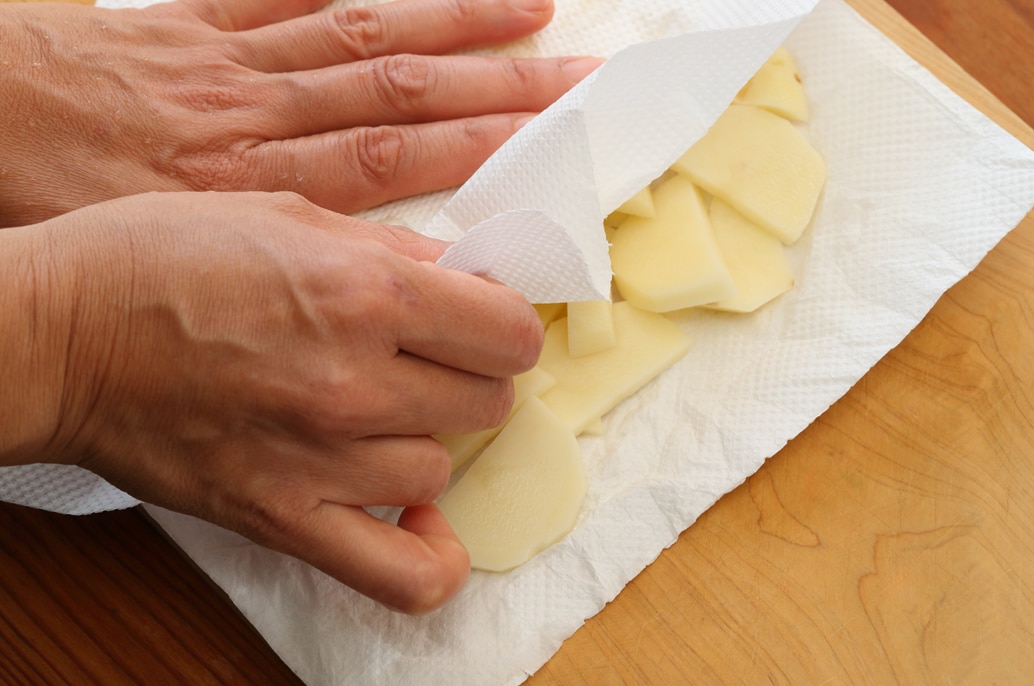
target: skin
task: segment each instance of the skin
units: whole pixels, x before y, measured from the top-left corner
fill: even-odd
[[[362,10],[317,12],[316,0],[180,0],[138,11],[20,4],[0,5],[0,150],[0,226],[0,263],[5,265],[0,307],[0,464],[59,462],[84,466],[145,501],[204,518],[306,561],[389,607],[406,613],[430,612],[458,593],[469,573],[469,556],[434,504],[449,479],[449,455],[430,435],[481,430],[502,422],[512,403],[512,376],[535,365],[543,332],[533,308],[506,286],[435,266],[446,245],[405,229],[357,220],[343,213],[462,182],[523,123],[599,64],[593,59],[510,60],[436,55],[524,36],[545,26],[553,12],[549,0],[406,0]],[[401,506],[395,525],[369,516],[367,506]]]
[[[473,431],[500,424],[513,401],[511,377],[535,365],[542,341],[542,327],[533,309],[519,294],[501,285],[434,265],[445,245],[414,233],[334,214],[289,193],[167,193],[134,196],[74,211],[38,225],[5,231],[0,256],[22,288],[5,289],[0,301],[5,330],[0,336],[0,387],[19,390],[0,395],[0,410],[6,430],[0,441],[0,464],[42,461],[80,464],[146,501],[213,521],[270,547],[300,557],[391,608],[418,613],[437,607],[459,590],[468,573],[468,556],[433,503],[448,481],[451,459],[430,433]],[[360,508],[377,505],[407,507],[397,527],[377,520]]]
[[[133,11],[46,3],[0,5],[0,69],[0,148],[5,152],[0,177],[0,227],[35,223],[88,204],[145,191],[218,190],[294,191],[324,207],[346,214],[403,197],[460,184],[531,115],[547,106],[600,63],[595,58],[517,59],[441,55],[462,49],[514,40],[543,28],[552,16],[552,0],[406,0],[372,7],[316,12],[326,0],[180,0]]]

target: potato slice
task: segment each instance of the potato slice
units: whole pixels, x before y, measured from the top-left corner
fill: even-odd
[[[451,467],[454,471],[464,464],[499,433],[503,425],[478,432],[462,434],[442,434],[434,437],[446,446],[451,458]],[[542,394],[555,384],[554,377],[540,368],[536,367],[524,373],[514,377],[514,401],[508,419],[512,418],[528,398]]]
[[[672,167],[679,173],[683,174],[709,193],[727,202],[749,219],[774,234],[785,244],[793,244],[810,222],[826,179],[826,166],[822,157],[790,122],[768,111],[750,106],[732,105],[717,121],[708,133],[688,150]]]
[[[611,302],[604,300],[568,303],[568,344],[569,354],[573,357],[581,357],[606,350],[616,345],[616,340]]]
[[[685,176],[674,176],[660,185],[654,192],[656,215],[653,219],[629,216],[613,234],[610,252],[615,284],[623,297],[638,307],[653,312],[666,312],[709,303],[735,295],[735,286],[715,241],[699,192]]]
[[[574,435],[539,399],[530,398],[439,503],[442,512],[469,553],[472,568],[495,572],[507,571],[522,564],[566,535],[575,524],[586,493],[586,483],[580,450]]]
[[[707,306],[708,308],[741,313],[751,312],[790,289],[794,282],[794,276],[790,268],[785,247],[776,237],[748,220],[723,201],[714,198],[711,205],[709,216],[714,234],[737,288],[737,294]]]
[[[537,312],[544,328],[548,327],[554,321],[566,315],[566,303],[539,303],[533,305]]]
[[[651,218],[655,216],[655,208],[651,190],[649,186],[647,186],[628,199],[614,211],[628,215],[632,215],[647,218]]]
[[[795,61],[789,50],[781,46],[766,62],[744,87],[733,101],[737,104],[751,105],[765,109],[792,121],[807,122],[810,116],[802,80]]]
[[[547,330],[538,366],[556,379],[556,384],[540,396],[574,434],[581,434],[604,415],[682,357],[689,350],[690,338],[674,323],[662,315],[641,310],[625,301],[613,304],[616,345],[608,350],[582,357],[571,357],[568,351],[568,319],[556,320]]]

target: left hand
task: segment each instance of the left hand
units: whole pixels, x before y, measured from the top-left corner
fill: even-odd
[[[540,30],[553,16],[552,0],[402,0],[380,5],[317,12],[328,0],[175,0],[135,11],[47,4],[0,4],[0,44],[4,71],[0,80],[0,227],[35,223],[92,203],[145,191],[230,190],[293,191],[326,208],[345,214],[403,197],[459,185],[529,117],[550,104],[599,64],[594,58],[519,59],[440,55],[475,46],[508,42]]]

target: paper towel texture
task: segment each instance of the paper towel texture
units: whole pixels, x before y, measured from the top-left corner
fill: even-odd
[[[971,108],[838,0],[822,0],[785,40],[801,67],[814,118],[805,133],[828,161],[829,181],[816,221],[793,251],[798,285],[790,292],[752,317],[699,312],[678,317],[695,342],[685,359],[605,418],[603,436],[581,438],[590,492],[573,534],[519,569],[504,575],[475,573],[456,601],[429,616],[414,618],[391,613],[307,566],[201,521],[150,507],[153,517],[226,592],[280,655],[308,684],[394,683],[417,684],[517,684],[543,664],[572,632],[599,610],[719,497],[737,486],[841,396],[917,324],[945,290],[964,276],[1034,206],[1034,153]],[[572,96],[586,98],[585,108],[562,102],[553,114],[571,126],[566,150],[593,160],[572,179],[557,179],[558,187],[533,187],[509,172],[535,167],[536,160],[568,164],[527,141],[557,134],[540,122],[492,161],[440,216],[452,194],[436,194],[371,210],[368,217],[458,233],[504,211],[543,217],[575,236],[593,221],[641,179],[661,170],[650,166],[683,150],[664,150],[640,164],[637,141],[656,132],[606,129],[598,140],[579,131],[596,107],[587,87]],[[707,74],[716,99],[739,89],[724,65],[739,63],[743,46],[706,32],[687,41],[707,41],[714,52],[689,59],[672,47],[681,33],[744,27],[775,40],[810,3],[690,2],[683,0],[557,0],[556,22],[540,36],[508,47],[519,54],[615,53],[639,41],[662,39],[644,50],[674,50],[669,69],[690,75]],[[576,186],[578,217],[550,215],[557,196],[567,199],[569,185]],[[636,66],[614,60],[616,81],[639,78]],[[504,193],[533,200],[531,208],[499,201]],[[592,274],[591,238],[582,256],[586,274]],[[737,76],[760,65],[759,61],[730,68]],[[518,271],[536,270],[534,255]]]

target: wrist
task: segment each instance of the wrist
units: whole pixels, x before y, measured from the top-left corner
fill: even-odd
[[[67,345],[71,312],[68,283],[56,270],[55,257],[50,249],[51,235],[45,224],[0,231],[0,264],[4,265],[0,283],[0,431],[0,465],[53,461],[59,459],[55,444],[61,441],[63,432],[62,412],[67,364]]]

